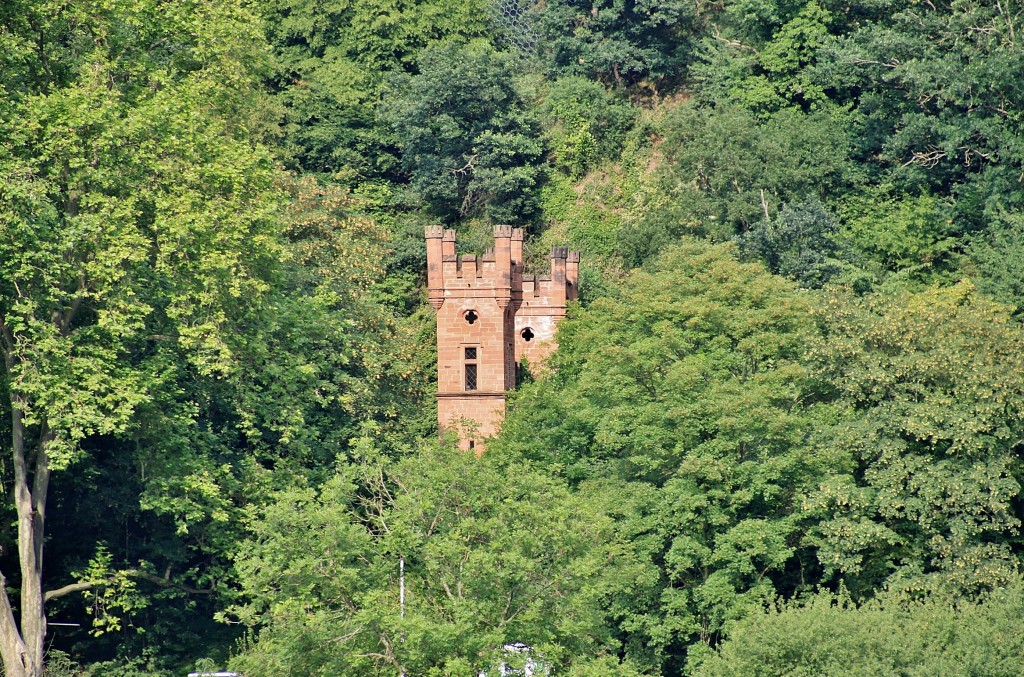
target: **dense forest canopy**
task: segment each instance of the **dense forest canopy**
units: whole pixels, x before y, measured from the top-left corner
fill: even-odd
[[[228,666],[247,675],[476,675],[535,661],[563,675],[1020,674],[1024,500],[1024,21],[1015,6],[1002,0],[866,1],[421,0],[9,0],[0,6],[0,456],[0,654],[8,677],[173,675]],[[454,227],[467,252],[486,248],[493,224],[524,226],[528,262],[556,243],[582,251],[581,296],[561,326],[549,367],[512,394],[505,426],[481,458],[459,452],[436,430],[434,320],[425,295],[423,225]]]

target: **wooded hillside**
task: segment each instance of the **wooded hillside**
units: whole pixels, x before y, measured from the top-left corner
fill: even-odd
[[[557,675],[1018,675],[1024,673],[1024,542],[1024,47],[1022,10],[1005,0],[906,1],[378,0],[8,0],[0,5],[0,474],[0,652],[8,677],[179,677],[190,670],[230,668],[248,676],[477,675],[532,658]],[[424,225],[457,228],[460,251],[483,251],[495,223],[525,227],[528,262],[559,244],[581,251],[580,297],[561,326],[550,367],[511,396],[506,424],[481,458],[459,452],[436,431],[434,317],[426,300]]]

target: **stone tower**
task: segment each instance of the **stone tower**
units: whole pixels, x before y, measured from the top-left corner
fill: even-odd
[[[483,439],[496,433],[504,416],[507,391],[515,387],[517,374],[524,357],[532,365],[539,366],[555,347],[554,336],[556,325],[566,314],[566,301],[577,298],[579,254],[557,246],[551,251],[551,274],[546,276],[525,275],[523,271],[523,230],[500,225],[494,228],[495,246],[480,256],[455,254],[455,231],[433,226],[426,229],[429,299],[437,314],[438,370],[438,422],[442,429],[453,428],[458,430],[461,448],[481,451]]]

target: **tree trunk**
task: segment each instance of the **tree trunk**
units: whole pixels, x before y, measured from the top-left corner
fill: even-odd
[[[44,423],[35,452],[35,466],[30,483],[26,447],[24,418],[21,399],[12,393],[11,402],[12,430],[12,448],[14,472],[14,496],[18,518],[18,546],[21,575],[20,632],[9,598],[6,577],[0,572],[0,656],[3,660],[6,677],[43,677],[43,661],[45,645],[46,623],[42,585],[43,537],[45,518],[45,505],[50,473],[46,449],[53,436]]]
[[[6,583],[6,579],[0,573],[0,656],[3,660],[6,677],[26,677],[33,674],[28,671],[29,661],[27,648],[16,626],[12,609],[10,605]]]

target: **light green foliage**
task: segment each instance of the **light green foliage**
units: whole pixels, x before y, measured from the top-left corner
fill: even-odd
[[[358,215],[359,202],[341,190],[307,179],[282,182],[290,201],[282,212],[283,236],[281,259],[274,269],[274,282],[262,302],[245,314],[229,341],[244,372],[215,383],[179,381],[179,390],[160,394],[157,411],[180,413],[170,421],[147,409],[137,436],[146,442],[135,456],[146,471],[141,506],[172,521],[177,535],[203,557],[203,566],[177,552],[173,554],[203,586],[213,586],[225,593],[226,561],[240,535],[240,506],[265,501],[272,490],[306,479],[318,483],[329,475],[332,462],[349,454],[349,439],[371,428],[400,447],[418,432],[412,423],[426,386],[425,367],[413,356],[417,337],[370,298],[369,289],[382,274],[386,235],[372,220]]]
[[[74,460],[77,442],[89,434],[123,432],[133,412],[163,380],[159,357],[140,367],[126,359],[165,328],[203,374],[230,371],[230,351],[219,332],[231,305],[262,292],[261,259],[275,254],[273,242],[260,232],[272,207],[272,171],[266,155],[245,138],[244,119],[227,120],[214,115],[218,107],[233,113],[231,78],[240,97],[247,84],[218,53],[186,75],[164,69],[154,54],[153,70],[138,73],[103,51],[119,49],[116,33],[98,44],[80,78],[70,84],[48,83],[49,93],[22,97],[5,120],[0,149],[3,202],[0,225],[6,236],[0,246],[0,306],[11,353],[11,383],[30,424],[44,424],[56,435],[50,453],[56,468]],[[155,25],[168,31],[214,31],[207,17],[173,16]],[[249,27],[227,13],[220,28],[244,36]],[[147,24],[153,20],[143,7],[119,20]],[[170,57],[197,59],[182,39],[182,49]],[[122,88],[111,92],[109,83],[124,81]],[[191,36],[198,44],[207,39],[206,33]],[[96,26],[101,34],[114,24]]]
[[[541,107],[542,119],[549,137],[555,167],[562,170],[576,180],[599,162],[617,158],[622,148],[626,134],[634,123],[637,112],[626,100],[609,92],[601,84],[577,77],[566,77],[552,82]]]
[[[555,366],[570,373],[578,396],[593,402],[592,437],[604,451],[631,461],[623,470],[638,477],[665,478],[682,455],[703,441],[707,425],[696,421],[720,408],[703,409],[693,389],[727,397],[763,385],[773,401],[785,392],[764,381],[786,380],[798,373],[782,367],[787,359],[796,358],[810,328],[807,307],[800,294],[756,265],[737,264],[728,247],[709,247],[691,240],[665,254],[651,269],[636,273],[624,286],[621,298],[600,300],[578,319],[567,322],[562,329],[567,347],[556,359]],[[664,398],[681,398],[678,409],[665,406]],[[744,424],[730,418],[729,429],[738,433]],[[763,437],[751,429],[741,436],[752,441]],[[683,422],[695,416],[691,426]],[[733,391],[731,384],[745,387]],[[767,420],[756,428],[764,430]]]
[[[685,241],[627,279],[612,298],[599,299],[561,325],[554,375],[525,389],[516,400],[500,441],[592,492],[591,481],[615,479],[600,491],[634,495],[616,514],[621,533],[634,544],[636,561],[657,563],[661,574],[653,581],[638,567],[627,595],[609,588],[604,603],[624,634],[628,654],[670,671],[702,641],[710,643],[761,603],[799,590],[807,581],[842,581],[860,598],[886,585],[911,590],[943,589],[959,595],[1003,585],[1015,575],[1019,462],[1016,457],[1024,400],[1023,333],[1007,312],[965,284],[948,289],[855,296],[850,292],[831,291],[822,305],[755,266],[736,263],[727,249]]]
[[[568,672],[569,677],[602,677],[613,674],[619,677],[638,677],[647,673],[639,671],[636,667],[628,663],[624,663],[612,656],[602,656],[594,659],[577,661]]]
[[[1024,425],[1024,332],[1010,317],[1007,308],[988,301],[967,282],[949,288],[855,298],[841,293],[830,297],[820,312],[824,335],[812,345],[818,373],[829,382],[847,413],[830,428],[824,428],[822,444],[849,457],[849,475],[822,484],[805,508],[826,519],[811,536],[827,574],[840,576],[859,595],[887,580],[902,586],[946,585],[957,591],[1004,585],[1017,566],[1010,551],[1021,522],[1016,504],[1020,491],[1019,439]]]
[[[391,468],[366,467],[358,489],[351,471],[326,483],[320,492],[298,489],[285,491],[262,513],[252,515],[253,538],[241,548],[235,562],[249,603],[234,610],[244,622],[264,625],[256,641],[233,664],[248,675],[331,675],[395,669],[422,675],[465,674],[490,667],[500,658],[502,644],[524,641],[552,665],[566,665],[604,645],[597,618],[588,601],[585,583],[594,578],[612,540],[608,520],[572,497],[560,483],[522,465],[505,465],[496,454],[480,458],[448,448],[429,446]],[[405,616],[399,607],[399,557],[405,557]]]
[[[842,238],[856,250],[863,253],[865,260],[875,263],[876,274],[880,279],[895,272],[897,279],[913,278],[928,280],[944,272],[955,263],[955,251],[960,244],[952,218],[951,209],[947,202],[930,195],[889,197],[871,195],[863,197],[850,197],[841,208],[843,221]]]
[[[599,289],[603,287],[602,278],[614,277],[622,261],[620,246],[623,228],[628,226],[630,216],[634,211],[652,161],[650,144],[646,135],[651,131],[648,123],[639,121],[615,143],[622,143],[614,162],[607,159],[601,160],[584,175],[576,179],[563,171],[552,171],[540,192],[540,202],[545,228],[535,242],[527,243],[528,251],[547,252],[553,246],[569,245],[583,254],[581,274],[590,276],[586,285],[581,284],[581,293],[588,299],[600,295]]]
[[[566,243],[582,252],[586,256],[584,265],[590,265],[597,256],[606,262],[616,255],[616,240],[621,224],[621,216],[616,206],[625,198],[620,181],[622,173],[609,173],[592,174],[579,184],[573,184],[568,177],[554,174],[541,190],[541,203],[545,216],[551,223],[539,245],[532,250],[542,254],[550,252],[550,247]],[[547,265],[538,260],[535,265],[542,266]]]
[[[918,601],[894,595],[857,607],[845,595],[820,594],[800,603],[756,613],[738,625],[719,651],[703,662],[693,674],[703,677],[883,676],[978,675],[1008,677],[1024,672],[1024,649],[1019,628],[1024,606],[1024,586],[1018,581],[977,601],[957,602],[938,594]]]
[[[314,457],[327,464],[343,452],[362,421],[373,420],[390,427],[401,413],[409,418],[427,386],[408,328],[371,300],[371,289],[383,276],[389,234],[373,220],[360,214],[361,202],[335,186],[321,186],[308,178],[287,183],[290,200],[286,213],[286,251],[268,307],[264,308],[246,339],[245,349],[252,373],[239,392],[242,419],[238,425],[253,446],[278,456],[283,454],[306,465]]]
[[[3,101],[9,111],[1,137],[0,310],[9,362],[3,378],[4,395],[28,415],[29,444],[45,444],[54,470],[70,466],[112,491],[108,483],[138,492],[109,502],[132,516],[121,522],[86,511],[63,513],[60,525],[111,543],[109,575],[74,563],[79,554],[57,548],[66,558],[47,567],[55,582],[79,572],[86,581],[107,581],[94,592],[97,619],[110,626],[142,624],[140,607],[158,600],[167,618],[170,606],[186,606],[184,588],[225,591],[223,558],[237,539],[238,504],[261,499],[273,482],[281,484],[342,453],[361,419],[377,419],[390,435],[396,418],[413,404],[405,395],[419,372],[411,365],[412,337],[367,300],[368,288],[381,273],[385,235],[344,195],[306,181],[284,182],[258,139],[263,127],[248,112],[260,101],[245,67],[258,65],[258,32],[253,18],[231,3],[185,8],[110,4],[83,24],[53,19],[53,30],[94,33],[80,53],[55,49],[52,75],[70,78],[36,85],[49,91]],[[129,606],[112,581],[126,567],[167,575],[167,591],[141,581]],[[93,500],[85,485],[68,479],[54,487],[60,500]],[[151,643],[170,639],[150,624]],[[129,40],[137,29],[152,52]],[[89,554],[96,544],[69,537]],[[146,533],[140,543],[132,538],[134,528]],[[138,516],[139,508],[162,518]]]
[[[778,14],[756,28],[771,29],[772,33],[767,39],[757,33],[750,35],[750,15],[744,16],[741,2],[724,9],[724,34],[718,31],[714,38],[706,38],[703,52],[704,62],[693,68],[700,94],[709,100],[733,102],[764,117],[788,107],[796,106],[806,110],[819,110],[827,107],[829,102],[824,85],[816,75],[814,67],[824,46],[829,43],[829,26],[833,21],[832,14],[817,2],[811,1],[799,9],[785,22],[775,26],[775,21],[784,21]],[[777,3],[776,11],[788,12],[793,10],[785,3]]]
[[[3,650],[10,669],[17,643],[24,639],[30,676],[40,674],[42,650],[44,524],[52,471],[94,472],[114,440],[146,439],[147,427],[174,429],[179,454],[201,447],[188,437],[200,407],[184,401],[185,383],[217,383],[243,373],[230,333],[269,291],[271,265],[279,256],[277,171],[260,140],[266,130],[257,112],[261,98],[252,73],[264,59],[257,22],[241,4],[228,1],[195,5],[149,2],[11,3],[0,17],[0,33],[17,48],[5,56],[3,114],[0,118],[0,350],[4,358],[3,396],[12,411],[7,450],[17,472],[5,476],[18,512],[18,566],[5,559],[6,590],[19,590],[20,627],[4,633]],[[140,566],[136,558],[121,551],[81,568],[98,544],[81,543],[86,554],[47,564],[48,582],[59,588],[76,569],[91,582],[104,570]],[[131,613],[144,606],[143,595],[122,595],[130,586],[125,582],[95,588],[94,602]],[[81,542],[71,530],[46,534],[50,542]],[[158,551],[176,566],[186,558],[157,545],[145,555]],[[74,483],[54,478],[54,493],[60,495]],[[121,622],[105,612],[96,617],[110,628]],[[211,478],[200,475],[194,484],[207,493]],[[220,458],[210,464],[222,472],[229,464]],[[127,543],[123,533],[106,542]]]
[[[502,442],[575,481],[613,479],[611,490],[635,496],[620,513],[620,527],[636,546],[635,556],[660,566],[659,581],[649,581],[641,574],[628,602],[609,594],[609,604],[639,654],[655,649],[644,659],[677,666],[684,645],[714,639],[722,629],[757,605],[796,583],[786,573],[809,553],[798,555],[800,496],[814,487],[819,476],[833,471],[834,455],[813,452],[805,443],[819,413],[804,403],[812,394],[808,372],[798,359],[814,333],[807,296],[757,265],[737,263],[731,248],[686,240],[625,280],[617,297],[600,299],[561,325],[554,374],[521,393],[503,430]]]
[[[85,593],[85,599],[89,613],[94,617],[89,633],[96,636],[109,632],[115,632],[123,629],[123,616],[145,605],[148,601],[138,592],[136,582],[131,575],[123,571],[117,571],[112,568],[113,558],[107,547],[99,546],[95,555],[89,562],[84,571],[75,573],[75,578],[82,581],[93,583],[98,586]]]
[[[543,174],[539,165],[543,148],[535,118],[518,95],[513,84],[514,67],[512,55],[498,52],[486,43],[476,42],[466,46],[449,45],[426,50],[420,55],[418,75],[394,78],[386,112],[403,153],[402,166],[409,176],[412,197],[427,202],[435,216],[448,220],[481,215],[496,223],[523,223],[536,211],[536,191]]]

